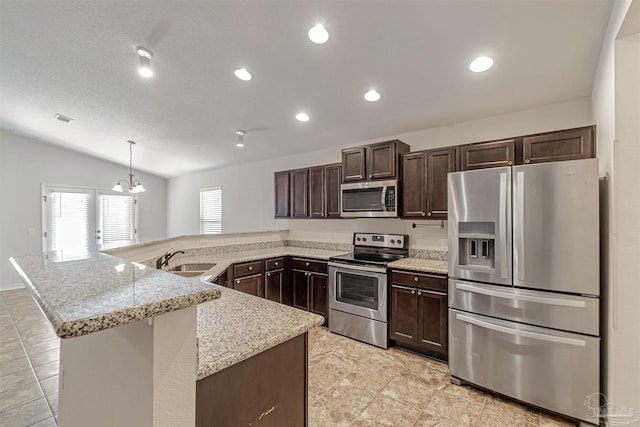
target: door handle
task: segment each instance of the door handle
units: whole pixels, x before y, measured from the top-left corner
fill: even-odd
[[[507,236],[506,238],[507,221],[506,223],[508,205],[507,200],[507,173],[501,173],[500,178],[499,212],[499,219],[500,223],[499,232],[500,247],[501,251],[500,262],[501,266],[500,273],[502,278],[507,278]]]
[[[524,195],[524,172],[519,170],[516,174],[515,208],[514,221],[515,249],[514,252],[514,270],[517,272],[518,280],[523,281],[525,280],[524,248]]]
[[[472,318],[461,314],[456,314],[456,319],[484,328],[511,335],[524,337],[537,340],[585,347],[587,343],[583,340],[556,336],[515,329]]]
[[[581,308],[587,307],[584,301],[568,300],[553,298],[540,297],[529,295],[519,295],[515,293],[499,291],[497,290],[481,288],[473,285],[458,283],[456,283],[456,288],[461,290],[479,294],[512,300],[516,300],[539,303],[550,305],[574,307]]]

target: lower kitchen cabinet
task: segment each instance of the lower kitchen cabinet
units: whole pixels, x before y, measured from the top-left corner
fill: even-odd
[[[233,286],[234,289],[243,292],[260,297],[264,297],[264,287],[263,274],[259,273],[254,275],[234,279]]]
[[[280,270],[268,271],[265,274],[265,298],[276,302],[283,303],[283,295],[284,273],[284,269],[278,269]]]
[[[313,260],[297,258],[293,258],[291,262],[291,276],[293,288],[293,306],[297,308],[304,309],[323,316],[328,320],[328,285],[327,263]]]
[[[390,324],[390,338],[396,345],[427,354],[431,356],[446,360],[448,355],[447,350],[447,311],[446,276],[442,276],[418,273],[393,271],[391,277],[390,299],[391,303]]]
[[[291,275],[293,287],[293,306],[300,309],[308,310],[308,272],[304,271],[296,270],[292,270]]]
[[[308,277],[309,283],[309,311],[323,316],[326,318],[328,314],[328,297],[327,280],[328,276],[324,274],[310,272]]]

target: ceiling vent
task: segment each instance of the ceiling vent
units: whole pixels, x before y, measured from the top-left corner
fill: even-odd
[[[69,117],[59,114],[55,114],[54,116],[54,120],[55,119],[62,122],[67,123],[71,122],[73,119]]]

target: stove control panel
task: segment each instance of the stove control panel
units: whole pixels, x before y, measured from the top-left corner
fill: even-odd
[[[357,246],[364,246],[380,248],[391,248],[404,249],[408,248],[408,235],[388,234],[364,233],[354,233],[353,244]]]

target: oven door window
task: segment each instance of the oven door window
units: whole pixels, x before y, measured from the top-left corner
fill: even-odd
[[[353,211],[382,211],[384,210],[382,198],[382,187],[376,187],[374,188],[358,189],[344,190],[342,200],[342,208],[344,212]]]
[[[377,310],[379,301],[378,282],[379,278],[344,272],[337,272],[336,283],[336,300],[340,302],[357,306],[369,309]]]

